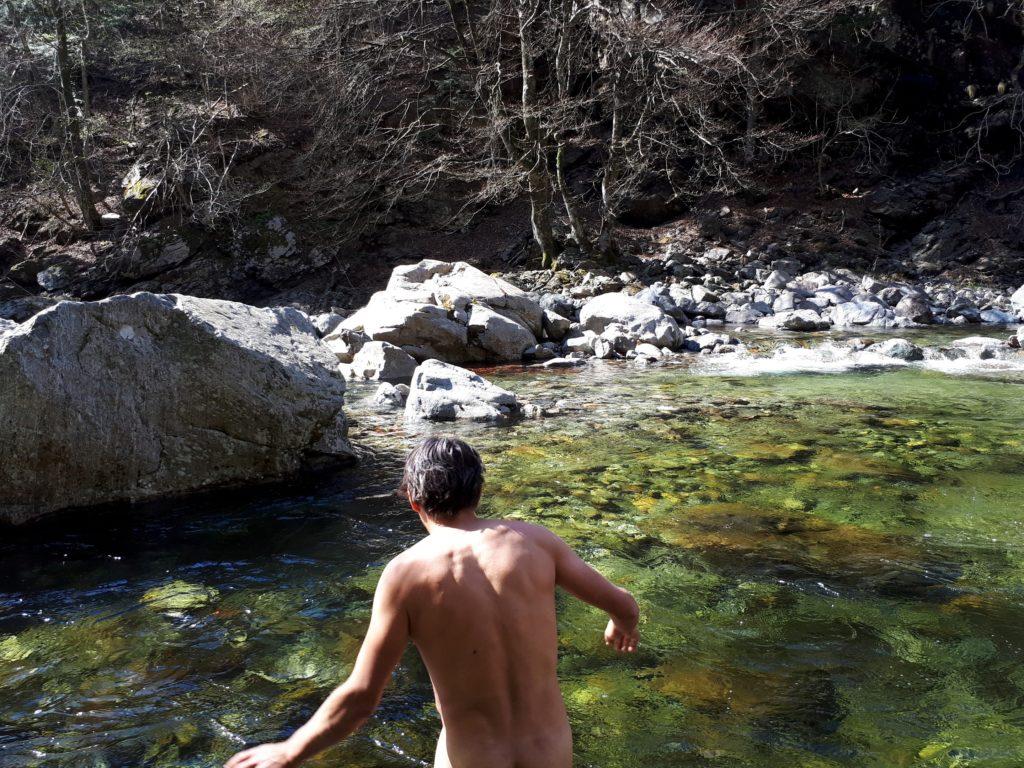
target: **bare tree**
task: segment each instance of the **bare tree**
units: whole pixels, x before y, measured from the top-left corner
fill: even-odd
[[[84,224],[90,231],[99,228],[101,220],[92,195],[93,178],[87,157],[82,125],[82,112],[76,101],[72,81],[72,63],[69,48],[67,28],[67,10],[63,0],[50,0],[47,9],[55,28],[55,50],[62,121],[67,146],[64,155],[64,166],[68,171],[74,196]],[[83,60],[82,82],[87,83]]]

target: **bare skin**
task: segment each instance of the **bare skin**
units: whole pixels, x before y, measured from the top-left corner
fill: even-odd
[[[637,650],[639,610],[634,599],[580,559],[562,540],[544,528],[522,522],[478,518],[472,508],[443,523],[434,521],[413,503],[429,535],[387,564],[377,588],[370,625],[352,674],[287,741],[250,748],[230,758],[225,768],[292,768],[351,734],[373,713],[394,668],[410,640],[417,646],[431,677],[442,725],[434,768],[571,768],[572,738],[557,678],[556,585],[610,615],[604,642],[621,653]]]

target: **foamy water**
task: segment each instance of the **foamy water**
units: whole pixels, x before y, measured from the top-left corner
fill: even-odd
[[[733,375],[748,376],[809,373],[836,374],[859,370],[909,367],[936,371],[952,375],[958,375],[1024,371],[1024,352],[1007,348],[999,350],[996,357],[981,360],[976,351],[968,350],[968,357],[949,359],[940,355],[935,347],[925,347],[925,360],[910,362],[874,352],[869,348],[857,351],[842,342],[824,341],[813,346],[781,346],[766,354],[760,354],[742,348],[734,354],[709,356],[700,359],[694,367],[694,373],[701,375]]]

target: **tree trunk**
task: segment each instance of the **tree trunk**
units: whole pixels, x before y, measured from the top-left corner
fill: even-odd
[[[614,238],[614,201],[615,189],[618,177],[618,168],[622,128],[621,99],[619,92],[620,85],[617,73],[612,83],[612,118],[608,152],[602,176],[601,189],[601,221],[598,248],[606,260],[612,260],[616,249]]]
[[[520,46],[522,77],[522,106],[524,131],[529,151],[527,155],[531,160],[528,172],[528,181],[531,206],[531,221],[534,238],[541,250],[541,261],[543,268],[553,267],[558,251],[553,231],[551,215],[551,182],[547,164],[547,157],[537,112],[536,77],[534,69],[530,28],[533,22],[534,8],[525,0],[520,0],[518,9],[520,26]]]
[[[590,240],[584,223],[576,207],[573,197],[566,181],[564,169],[564,154],[565,146],[563,142],[558,142],[556,154],[556,175],[558,188],[565,208],[573,236],[582,252],[588,255],[593,253],[593,246]]]
[[[85,154],[85,148],[82,136],[81,119],[74,98],[63,3],[58,0],[51,0],[50,6],[55,18],[56,27],[57,61],[60,83],[60,92],[63,105],[65,130],[71,153],[69,165],[72,173],[74,192],[85,225],[90,231],[99,228],[101,220],[92,197],[92,178]]]
[[[81,80],[81,95],[82,113],[86,121],[91,118],[91,99],[87,64],[88,56],[87,43],[90,33],[87,13],[84,0],[81,0],[81,10],[84,32],[80,37],[80,47],[79,52]],[[88,131],[88,125],[85,130]]]
[[[566,212],[572,234],[578,246],[583,253],[590,255],[593,249],[582,218],[578,210],[565,176],[564,157],[566,146],[564,134],[558,137],[555,162],[557,186]],[[556,75],[558,86],[559,99],[564,105],[570,99],[571,62],[570,23],[572,16],[572,0],[563,0],[561,8],[561,24],[556,55]]]
[[[744,139],[744,159],[748,164],[753,162],[756,154],[755,137],[755,133],[757,129],[758,117],[758,105],[756,100],[754,87],[750,86],[747,91],[746,118],[746,129]]]

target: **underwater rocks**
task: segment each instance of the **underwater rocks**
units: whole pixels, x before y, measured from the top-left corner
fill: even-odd
[[[493,384],[477,374],[463,368],[436,360],[427,360],[417,368],[412,378],[405,411],[406,418],[412,420],[448,421],[463,420],[482,422],[502,421],[522,414],[523,408],[516,395]]]
[[[343,410],[345,385],[335,370],[336,358],[318,339],[317,331],[305,314],[292,308],[262,309],[234,302],[142,293],[93,302],[63,302],[0,334],[0,520],[18,524],[56,510],[121,501],[137,501],[227,484],[283,477],[307,466],[352,459]]]

